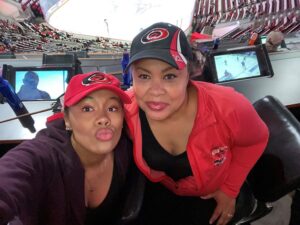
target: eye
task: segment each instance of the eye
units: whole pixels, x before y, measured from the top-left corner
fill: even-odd
[[[82,109],[83,112],[90,112],[94,111],[93,107],[89,106],[83,106]]]
[[[176,78],[178,76],[174,74],[169,73],[171,74],[167,74],[162,78],[165,80],[171,80]]]
[[[146,74],[141,74],[137,76],[139,77],[137,78],[142,79],[150,79],[150,76]]]
[[[119,112],[121,107],[117,106],[112,106],[108,108],[108,111],[111,112]]]

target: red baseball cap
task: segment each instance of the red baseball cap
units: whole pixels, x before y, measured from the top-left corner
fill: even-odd
[[[106,89],[112,91],[118,95],[124,104],[130,104],[131,100],[129,96],[122,90],[120,86],[120,82],[115,76],[97,71],[95,72],[91,72],[84,74],[79,74],[72,77],[67,87],[64,97],[64,106],[70,107],[78,102],[90,93],[94,91],[102,89]]]

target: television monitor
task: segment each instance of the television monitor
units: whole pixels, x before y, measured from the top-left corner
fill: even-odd
[[[43,54],[42,63],[44,65],[68,65],[74,66],[76,62],[76,55],[73,53],[69,54],[53,54],[55,55],[49,54]]]
[[[55,100],[62,95],[65,91],[68,84],[68,80],[73,76],[73,71],[72,67],[16,67],[4,65],[3,68],[3,75],[4,79],[8,80],[9,82],[15,90],[19,97],[22,101],[43,100]]]
[[[88,51],[84,50],[80,51],[70,51],[66,53],[68,54],[72,54],[76,56],[76,58],[89,58]]]
[[[255,46],[250,46],[213,52],[208,56],[209,78],[208,80],[214,83],[232,82],[233,81],[247,79],[256,78],[260,77],[273,76],[273,71],[268,55],[267,51],[264,45],[257,45]]]

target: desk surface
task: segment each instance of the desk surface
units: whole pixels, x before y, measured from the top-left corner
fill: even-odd
[[[8,143],[19,142],[23,140],[31,139],[35,136],[37,132],[45,127],[47,117],[51,116],[53,114],[52,110],[44,112],[33,115],[32,116],[35,122],[34,125],[36,132],[32,134],[28,129],[23,127],[18,119],[2,123],[0,123],[0,143]],[[34,112],[45,109],[50,108],[53,101],[32,101],[28,102],[25,101],[23,102],[29,113]],[[9,103],[0,104],[0,121],[8,119],[16,116],[11,108],[8,104]]]

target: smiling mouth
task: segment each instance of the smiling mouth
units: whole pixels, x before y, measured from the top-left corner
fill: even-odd
[[[168,105],[168,104],[160,102],[147,102],[147,105],[150,110],[157,111],[161,111],[165,109]]]

